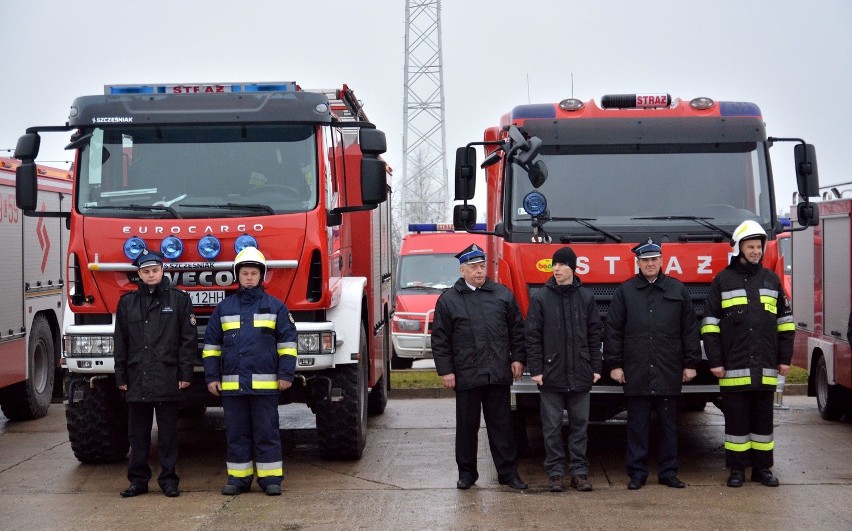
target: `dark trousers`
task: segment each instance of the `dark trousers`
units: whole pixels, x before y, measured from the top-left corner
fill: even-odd
[[[477,462],[478,434],[481,416],[484,416],[491,453],[500,481],[508,481],[517,475],[517,446],[511,420],[510,385],[488,385],[469,389],[456,391],[456,427],[455,450],[460,479],[464,478],[474,480],[478,479]]]
[[[563,409],[568,411],[569,431],[568,440],[569,472],[571,476],[588,475],[588,462],[586,455],[588,437],[587,432],[590,403],[590,392],[577,393],[573,392],[564,393],[540,391],[540,412],[546,456],[544,464],[548,476],[564,476],[565,466],[565,450],[562,437],[563,415]]]
[[[281,441],[279,430],[278,404],[279,398],[276,393],[267,395],[223,395],[222,401],[226,427],[228,483],[239,486],[243,490],[249,490],[256,471],[258,485],[264,489],[270,485],[281,485],[283,472]]]
[[[677,474],[677,422],[678,400],[677,396],[627,396],[627,427],[626,472],[632,478],[638,478],[645,481],[649,474],[648,459],[652,412],[656,412],[658,428],[658,447],[657,470],[658,479],[670,478]]]
[[[773,428],[773,412],[774,390],[755,390],[753,391],[729,392],[723,393],[723,403],[725,422],[725,435],[726,465],[733,469],[744,469],[748,467],[767,469],[773,467],[773,451],[774,447]]]
[[[177,429],[178,410],[179,406],[178,402],[128,402],[128,434],[130,445],[130,454],[127,477],[133,485],[146,486],[153,475],[148,460],[151,443],[151,433],[154,414],[156,414],[158,433],[157,445],[161,468],[158,483],[162,489],[170,485],[178,486],[179,478],[175,471],[178,454]]]

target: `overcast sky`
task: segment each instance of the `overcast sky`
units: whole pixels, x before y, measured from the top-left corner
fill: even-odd
[[[606,93],[663,92],[686,99],[704,95],[718,100],[753,101],[761,107],[770,136],[800,137],[816,145],[822,185],[852,181],[852,151],[846,119],[852,115],[852,8],[850,0],[724,0],[704,1],[444,0],[441,7],[448,163],[451,173],[456,147],[481,138],[483,132],[516,104],[555,102],[571,95],[571,73],[575,97],[598,100]],[[388,162],[402,170],[405,0],[328,0],[309,2],[262,0],[148,0],[141,2],[106,0],[2,0],[4,25],[0,33],[0,48],[7,60],[0,88],[0,149],[10,149],[29,125],[64,125],[70,104],[76,96],[102,93],[104,84],[296,80],[302,87],[329,88],[347,83],[362,101],[371,120],[388,133]],[[791,144],[777,144],[772,151],[779,205],[789,204],[795,188]],[[40,161],[69,159],[61,149],[68,136],[47,135]]]

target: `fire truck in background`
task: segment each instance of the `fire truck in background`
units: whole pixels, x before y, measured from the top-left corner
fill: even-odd
[[[818,408],[822,417],[828,420],[839,420],[844,413],[852,419],[852,355],[848,333],[852,303],[852,251],[849,246],[852,235],[852,199],[839,199],[818,203],[820,223],[810,230],[792,233],[792,246],[794,272],[793,285],[793,314],[796,325],[793,364],[809,370],[808,395],[817,397]]]
[[[566,99],[558,103],[519,105],[503,116],[500,125],[486,129],[483,142],[472,142],[456,151],[456,199],[465,201],[453,210],[456,229],[469,227],[476,218],[476,208],[466,202],[475,196],[476,145],[484,146],[487,155],[482,165],[486,170],[489,275],[511,288],[525,313],[532,294],[541,288],[551,274],[551,256],[557,248],[569,244],[578,256],[576,272],[593,295],[604,319],[617,285],[639,272],[631,247],[650,238],[663,244],[662,272],[684,281],[700,320],[711,281],[729,262],[731,233],[742,220],[753,219],[765,229],[771,242],[779,230],[769,150],[778,141],[794,141],[800,195],[806,199],[798,208],[798,221],[805,226],[814,222],[815,212],[807,198],[818,194],[814,147],[798,139],[767,138],[760,110],[754,103],[716,101],[705,97],[682,101],[666,94],[604,95],[600,106],[593,100]],[[623,389],[608,377],[609,369],[605,362],[603,379],[593,388],[592,416],[605,419],[623,408]],[[696,378],[684,387],[684,406],[697,410],[719,397],[718,380],[711,374],[705,358]],[[537,398],[537,387],[527,375],[512,388],[517,404]],[[776,268],[776,250],[765,257],[765,267]]]
[[[239,287],[232,271],[234,256],[245,246],[256,246],[268,258],[265,290],[285,302],[295,320],[298,337],[297,375],[293,387],[281,395],[281,403],[304,402],[315,412],[320,452],[331,458],[360,458],[366,442],[368,412],[383,413],[388,398],[390,353],[389,321],[392,283],[387,167],[380,155],[386,151],[385,135],[368,120],[359,101],[347,86],[333,90],[304,90],[293,82],[106,86],[104,95],[77,97],[65,126],[31,127],[19,140],[15,155],[19,159],[17,197],[20,209],[36,209],[36,159],[42,132],[73,132],[67,148],[75,150],[73,207],[60,213],[70,222],[68,309],[65,321],[63,355],[67,370],[67,423],[73,452],[82,463],[124,459],[127,449],[126,410],[114,380],[113,336],[115,311],[120,295],[134,289],[137,276],[130,263],[145,248],[160,250],[166,256],[165,273],[173,284],[187,291],[194,302],[200,339],[215,305]],[[201,412],[220,401],[206,390],[199,351],[195,378],[184,403],[187,412]]]
[[[415,359],[432,359],[431,332],[435,304],[441,293],[452,286],[460,276],[459,263],[455,255],[472,243],[485,247],[485,237],[464,232],[454,232],[452,224],[409,224],[408,233],[402,239],[397,267],[394,317],[392,321],[393,358],[392,367],[396,369],[409,369]],[[485,224],[475,225],[474,230],[485,230]]]
[[[44,217],[36,219],[26,217],[16,205],[15,171],[19,164],[17,160],[0,157],[0,240],[3,252],[3,272],[0,276],[0,379],[0,407],[9,420],[27,420],[43,417],[48,410],[54,391],[56,374],[59,370],[61,346],[61,326],[65,302],[64,260],[68,242],[68,231],[62,219]],[[64,170],[39,166],[34,169],[41,200],[33,209],[67,212],[70,204],[71,174]]]

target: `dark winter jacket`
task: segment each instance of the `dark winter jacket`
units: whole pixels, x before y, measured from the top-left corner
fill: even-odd
[[[197,332],[191,299],[185,292],[171,287],[167,278],[163,278],[152,294],[141,281],[139,290],[123,294],[118,304],[114,337],[116,386],[127,385],[126,401],[133,402],[177,401],[183,398],[178,386],[180,381],[192,382],[193,364],[197,350]]]
[[[789,365],[791,361],[795,326],[781,283],[776,274],[760,265],[742,264],[735,258],[731,264],[717,275],[711,283],[701,329],[706,354],[711,367],[725,367],[725,376],[719,380],[722,391],[738,391],[756,389],[772,390],[777,386],[777,365]]]
[[[602,369],[601,346],[602,324],[592,293],[581,285],[581,281],[576,275],[571,285],[558,285],[553,276],[532,296],[526,322],[527,358],[529,372],[531,376],[543,375],[542,391],[561,392],[586,392],[592,388],[595,373],[601,374]]]
[[[247,394],[277,394],[279,390],[278,380],[294,381],[297,355],[297,337],[296,330],[288,309],[281,301],[265,292],[261,285],[250,289],[240,288],[217,305],[209,321],[204,340],[203,357],[206,382],[220,381],[222,395]]]
[[[469,288],[462,277],[440,296],[436,304],[431,343],[436,370],[439,375],[455,374],[457,391],[491,384],[512,385],[511,362],[525,362],[523,318],[513,294],[505,286],[487,279],[481,287],[475,290]]]
[[[697,369],[701,359],[701,352],[698,322],[686,287],[680,281],[660,273],[654,283],[650,283],[640,274],[622,283],[616,290],[607,315],[604,356],[610,368],[623,368],[625,375],[624,394],[629,395],[677,395],[681,393],[683,368]]]

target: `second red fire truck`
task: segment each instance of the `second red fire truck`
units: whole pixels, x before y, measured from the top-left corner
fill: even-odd
[[[173,284],[187,291],[195,304],[200,336],[215,305],[238,288],[232,272],[234,256],[247,245],[259,248],[268,260],[266,291],[285,302],[294,317],[298,336],[297,378],[292,388],[282,394],[282,402],[304,402],[315,412],[320,451],[330,458],[360,458],[366,443],[368,411],[382,413],[389,390],[391,286],[390,216],[386,164],[379,156],[386,151],[385,136],[368,119],[359,100],[347,86],[331,90],[305,90],[293,82],[124,85],[106,86],[104,95],[82,96],[73,101],[66,125],[29,128],[18,142],[17,199],[20,208],[33,211],[37,202],[35,160],[42,132],[72,132],[68,148],[76,152],[72,207],[60,213],[71,224],[68,263],[68,312],[64,327],[67,400],[66,415],[72,450],[81,462],[98,462],[123,459],[127,450],[125,407],[114,382],[112,333],[118,297],[135,287],[136,276],[130,262],[145,248],[160,250],[166,258],[165,273]],[[188,393],[185,410],[196,412],[220,402],[206,391],[199,355],[196,377]]]
[[[684,101],[665,94],[621,94],[604,96],[599,103],[569,98],[556,103],[519,105],[503,116],[499,125],[486,129],[483,140],[458,149],[456,161],[456,199],[465,201],[454,209],[455,228],[469,227],[476,218],[476,208],[466,202],[475,196],[476,146],[483,145],[487,156],[482,164],[486,169],[489,276],[511,288],[525,313],[532,293],[540,289],[551,274],[551,256],[560,246],[571,245],[578,257],[576,272],[593,294],[604,319],[616,286],[638,272],[632,247],[651,238],[663,244],[663,272],[685,282],[700,320],[711,279],[729,263],[732,230],[745,219],[757,220],[773,241],[779,229],[769,148],[779,141],[794,141],[800,195],[806,198],[818,195],[814,147],[800,140],[767,137],[761,111],[754,103],[719,101],[704,97]],[[719,397],[718,383],[704,361],[697,377],[683,389],[685,406],[698,409]],[[604,379],[593,388],[592,415],[603,419],[622,409],[622,389],[608,377],[605,359]],[[519,403],[535,396],[536,386],[528,376],[512,388]],[[814,223],[814,207],[806,201],[799,207],[798,222],[806,225]],[[764,266],[776,268],[777,251],[769,248]]]

